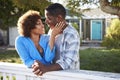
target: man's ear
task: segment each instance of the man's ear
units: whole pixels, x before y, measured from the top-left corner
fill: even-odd
[[[62,17],[63,16],[59,15],[57,17],[57,22],[58,22],[62,21]]]

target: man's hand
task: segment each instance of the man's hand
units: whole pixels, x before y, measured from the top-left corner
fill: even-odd
[[[33,73],[37,75],[37,76],[41,76],[45,73],[49,71],[52,71],[63,70],[60,65],[56,63],[56,64],[49,65],[45,65],[40,62],[36,60],[35,59],[33,66],[32,64]]]
[[[38,76],[42,76],[46,71],[47,73],[47,69],[45,65],[40,62],[36,60],[35,59],[33,66],[32,64],[33,73],[37,75]]]

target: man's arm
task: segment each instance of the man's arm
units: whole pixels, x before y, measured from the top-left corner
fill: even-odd
[[[32,67],[34,74],[35,74],[39,76],[40,76],[45,73],[51,71],[53,71],[62,70],[61,66],[58,64],[57,63],[49,65],[45,65],[40,62],[36,60],[34,63],[34,65]]]

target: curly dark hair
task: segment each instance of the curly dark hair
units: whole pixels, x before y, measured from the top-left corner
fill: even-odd
[[[19,34],[25,36],[26,37],[30,37],[31,35],[31,30],[35,28],[36,22],[37,24],[38,19],[41,19],[41,17],[38,11],[30,10],[28,11],[19,18],[17,23],[18,29]]]

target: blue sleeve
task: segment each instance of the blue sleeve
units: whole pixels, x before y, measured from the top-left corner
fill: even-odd
[[[46,36],[44,35],[42,36],[41,37],[41,41],[40,41],[42,48],[43,46],[44,52],[44,58],[46,62],[51,62],[55,56],[55,45],[52,50],[50,49],[49,42],[49,36],[47,34]]]
[[[29,42],[26,42],[25,38],[21,37],[17,37],[15,41],[15,47],[18,54],[23,62],[27,67],[31,67],[34,61],[30,56],[28,47],[30,46],[27,44]]]

